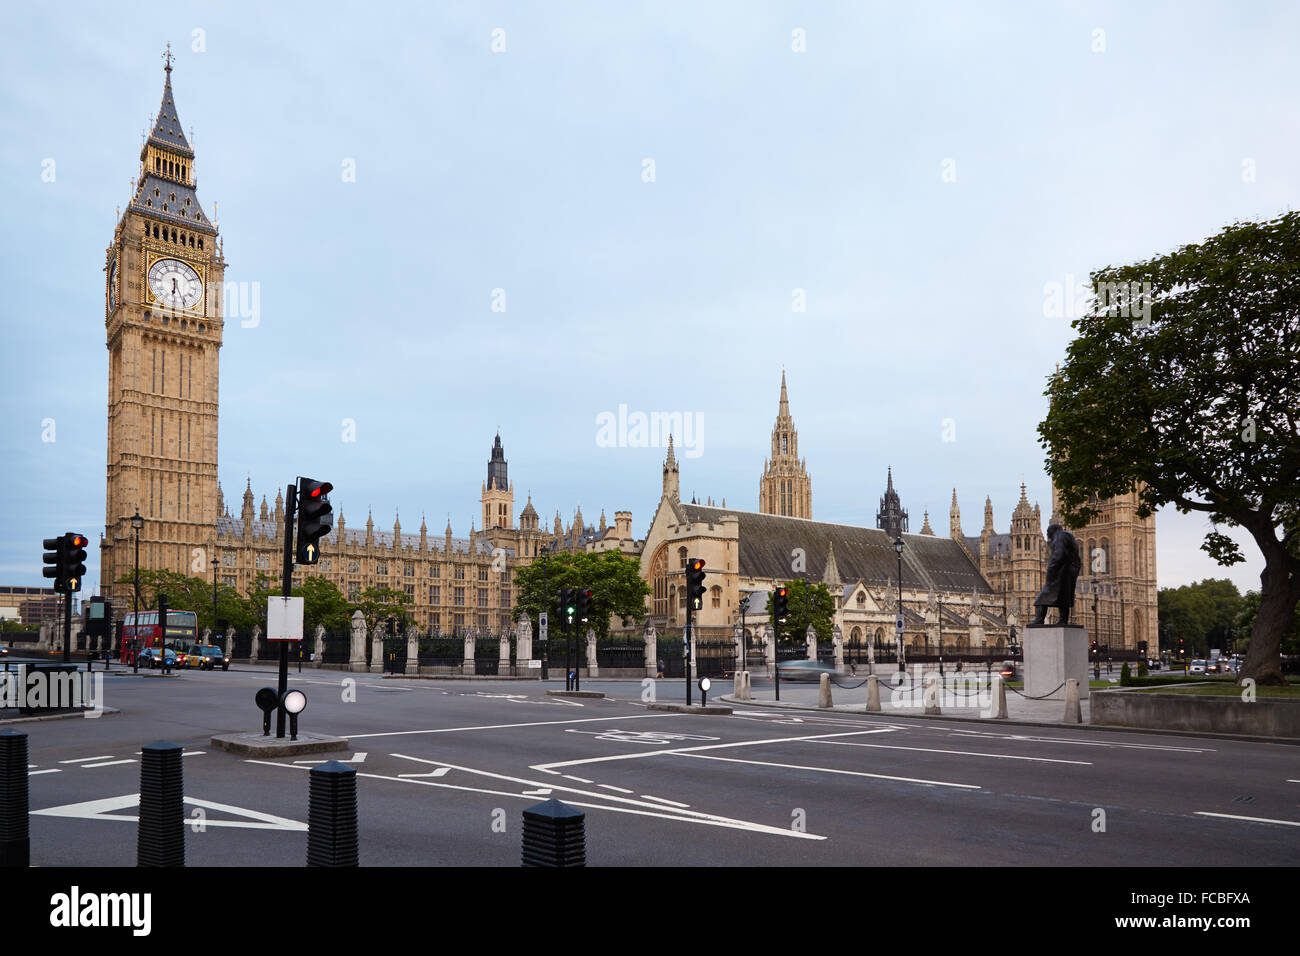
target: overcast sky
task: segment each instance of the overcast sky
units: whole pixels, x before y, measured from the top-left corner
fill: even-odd
[[[500,428],[520,509],[530,491],[544,521],[628,509],[642,537],[659,496],[664,449],[602,440],[601,414],[679,412],[696,426],[681,462],[681,491],[754,511],[784,366],[818,520],[872,525],[888,465],[917,531],[925,508],[942,535],[955,485],[968,535],[979,533],[986,494],[1005,532],[1023,480],[1048,517],[1051,496],[1035,428],[1045,412],[1044,383],[1071,338],[1070,317],[1050,314],[1049,291],[1085,280],[1091,269],[1157,256],[1240,219],[1266,218],[1295,207],[1300,140],[1299,8],[1293,4],[1095,3],[1029,4],[693,3],[170,4],[15,7],[0,38],[0,166],[8,189],[0,235],[4,506],[0,514],[0,583],[40,584],[40,538],[67,530],[103,532],[106,392],[102,260],[162,93],[162,48],[171,41],[178,113],[195,149],[199,200],[223,233],[228,280],[259,293],[258,315],[227,315],[221,359],[220,477],[233,512],[250,474],[259,503],[301,474],[332,480],[336,514],[389,529],[399,508],[404,530],[469,532],[495,429]],[[1205,519],[1159,513],[1157,570],[1162,587],[1219,575],[1256,589],[1262,562],[1245,534],[1247,563],[1223,570],[1199,550]]]

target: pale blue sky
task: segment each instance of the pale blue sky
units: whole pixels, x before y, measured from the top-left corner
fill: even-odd
[[[595,419],[618,408],[689,413],[704,420],[700,456],[682,462],[682,490],[755,510],[783,364],[819,519],[871,525],[889,464],[916,531],[925,508],[941,534],[955,484],[968,534],[978,532],[986,494],[1004,531],[1023,479],[1047,515],[1051,499],[1034,428],[1044,412],[1043,383],[1071,336],[1067,319],[1044,316],[1044,285],[1195,242],[1237,219],[1270,217],[1296,204],[1300,89],[1293,49],[1300,9],[1290,4],[1047,4],[519,3],[262,5],[182,3],[11,9],[0,43],[0,172],[8,186],[0,235],[5,506],[0,515],[0,581],[40,584],[40,538],[66,530],[103,531],[106,373],[102,257],[162,92],[162,46],[173,43],[175,102],[197,154],[198,196],[211,216],[218,201],[229,281],[260,283],[260,324],[227,320],[221,363],[220,476],[234,511],[249,472],[260,503],[300,473],[330,479],[348,523],[420,525],[468,532],[498,424],[521,508],[529,489],[543,520],[627,508],[643,536],[659,493],[663,448],[600,448]],[[1204,519],[1160,513],[1157,567],[1162,586],[1228,573],[1242,588],[1258,586],[1259,558],[1225,572],[1198,550]],[[806,289],[807,312],[791,312],[793,289]],[[806,30],[806,53],[792,52],[792,30]],[[41,442],[45,418],[56,420],[57,442]],[[341,441],[343,418],[356,421],[356,442]],[[506,312],[492,312],[493,289],[505,289]],[[491,52],[495,28],[505,30],[505,53]],[[942,441],[943,419],[953,419],[956,441]],[[644,159],[655,161],[655,182],[642,181]]]

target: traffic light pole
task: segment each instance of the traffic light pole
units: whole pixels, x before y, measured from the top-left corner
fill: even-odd
[[[64,591],[64,624],[63,659],[64,663],[70,663],[71,627],[71,607],[72,593],[69,589]]]
[[[291,593],[293,564],[293,536],[294,523],[297,507],[297,484],[289,484],[286,495],[283,559],[282,596],[288,598]],[[278,641],[279,649],[278,699],[283,702],[287,689],[288,667],[288,649],[286,641]],[[283,738],[285,734],[286,713],[282,704],[277,707],[277,738]]]
[[[688,593],[687,604],[686,629],[684,640],[684,660],[686,703],[688,707],[692,705],[692,675],[691,640],[693,632],[693,603]]]

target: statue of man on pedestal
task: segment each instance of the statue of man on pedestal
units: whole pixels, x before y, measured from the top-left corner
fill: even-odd
[[[1059,626],[1067,625],[1074,600],[1076,581],[1081,568],[1081,561],[1078,545],[1074,536],[1058,524],[1051,524],[1047,530],[1050,547],[1045,583],[1034,601],[1037,613],[1032,625],[1043,625],[1049,607],[1058,607],[1060,615]]]

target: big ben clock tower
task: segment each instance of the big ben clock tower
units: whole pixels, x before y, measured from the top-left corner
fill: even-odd
[[[194,155],[179,121],[171,84],[171,54],[167,53],[162,101],[154,127],[141,149],[139,175],[131,201],[118,221],[106,257],[105,317],[109,358],[106,525],[101,547],[101,592],[116,599],[120,607],[130,603],[132,587],[116,583],[135,567],[135,533],[132,526],[137,509],[143,521],[139,533],[140,570],[163,569],[206,578],[218,515],[218,367],[222,336],[221,293],[225,265],[215,228],[201,208],[196,192]]]

